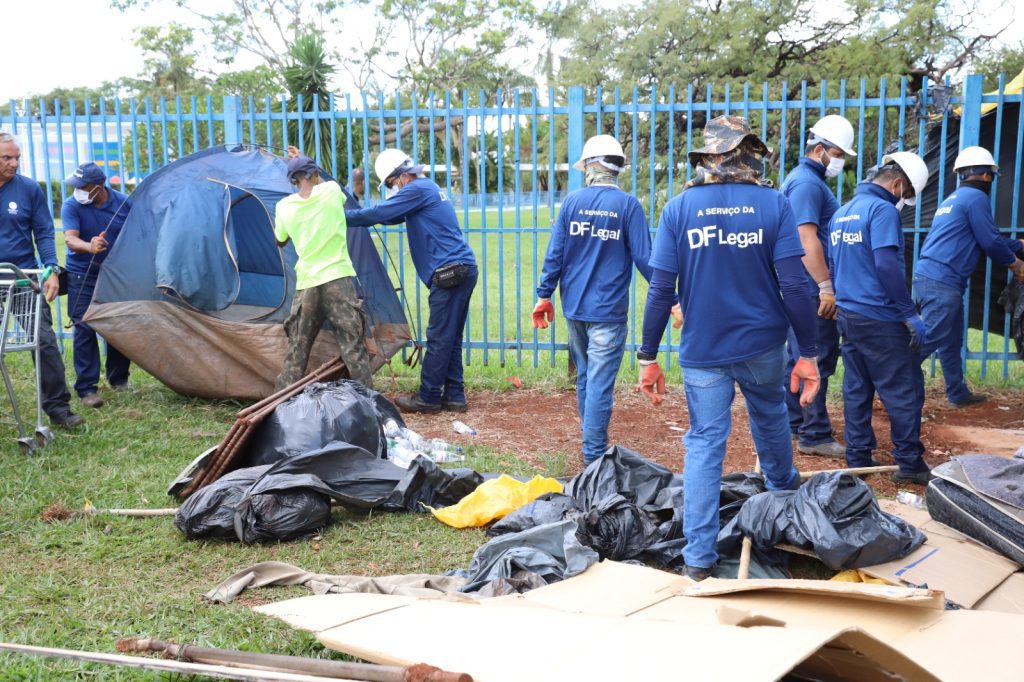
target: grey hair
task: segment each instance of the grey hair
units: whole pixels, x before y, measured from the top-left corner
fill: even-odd
[[[0,132],[0,144],[9,143],[14,143],[20,147],[21,145],[20,140],[12,134],[5,132]]]

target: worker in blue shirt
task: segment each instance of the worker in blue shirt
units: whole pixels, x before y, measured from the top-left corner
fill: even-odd
[[[641,366],[640,387],[656,406],[663,401],[665,378],[655,358],[677,289],[684,319],[679,352],[690,426],[683,439],[685,445],[683,515],[685,574],[696,581],[708,577],[717,560],[720,486],[736,383],[740,386],[747,406],[751,432],[769,490],[795,489],[801,480],[794,466],[783,379],[785,344],[789,328],[795,330],[800,356],[790,375],[790,391],[802,389],[801,406],[812,402],[818,387],[814,314],[801,259],[804,253],[789,203],[781,193],[759,184],[768,150],[742,117],[723,116],[710,120],[704,130],[705,146],[688,155],[696,173],[683,193],[664,206],[649,262],[653,271],[644,315],[642,348],[637,355]]]
[[[23,269],[34,269],[40,266],[54,268],[54,273],[41,284],[46,300],[51,303],[56,297],[59,289],[59,269],[57,260],[53,224],[47,200],[37,182],[18,174],[21,152],[19,143],[12,135],[0,132],[0,262],[11,263]],[[65,428],[75,427],[84,421],[81,416],[73,413],[70,408],[70,394],[66,384],[64,367],[55,337],[50,306],[40,306],[40,323],[38,337],[40,365],[37,369],[40,379],[43,409],[53,424]]]
[[[100,270],[126,219],[131,206],[131,200],[125,195],[106,186],[106,174],[96,163],[88,162],[80,165],[66,182],[73,190],[73,196],[65,200],[61,213],[67,251],[66,263],[68,313],[74,323],[74,364],[76,375],[75,390],[83,405],[99,409],[104,402],[98,392],[101,365],[98,338],[94,330],[82,321],[91,301]],[[113,390],[128,390],[130,360],[108,343],[106,355],[106,377]]]
[[[920,353],[927,332],[906,285],[903,231],[899,213],[904,205],[913,205],[927,184],[929,173],[925,162],[915,153],[899,152],[883,156],[881,165],[872,179],[858,184],[854,198],[835,213],[830,224],[830,255],[836,291],[844,368],[843,393],[847,466],[853,467],[877,466],[871,454],[877,445],[871,422],[874,397],[876,392],[890,419],[894,459],[900,470],[891,476],[895,482],[927,483],[931,475],[924,460],[920,426],[925,393]]]
[[[936,350],[942,367],[948,401],[955,406],[960,407],[983,402],[987,396],[971,392],[964,379],[961,357],[965,327],[963,297],[968,280],[976,268],[983,253],[999,265],[1010,268],[1019,280],[1024,278],[1024,262],[1020,258],[1024,241],[1002,237],[994,222],[990,204],[990,193],[998,168],[990,152],[982,147],[974,146],[963,149],[955,160],[954,169],[960,180],[959,187],[937,209],[915,269],[913,283],[914,297],[925,323],[927,341],[922,351],[925,356]]]
[[[798,394],[786,392],[791,432],[798,437],[797,448],[803,454],[843,458],[846,448],[835,440],[826,402],[829,378],[834,374],[840,354],[834,288],[828,265],[828,224],[839,205],[826,179],[840,176],[847,157],[855,157],[853,127],[845,117],[828,114],[811,127],[805,150],[796,167],[787,176],[779,191],[789,199],[804,252],[803,261],[808,288],[817,310],[816,325],[820,387],[813,403],[805,408],[801,408]],[[791,371],[799,357],[797,340],[792,332],[789,336],[787,374]]]
[[[651,243],[647,220],[639,201],[616,185],[625,161],[622,145],[612,135],[598,135],[588,139],[574,168],[585,173],[585,188],[570,193],[565,199],[551,232],[532,318],[534,328],[547,329],[555,313],[551,298],[557,286],[568,328],[570,353],[577,369],[577,400],[581,426],[584,464],[588,464],[605,454],[614,395],[614,385],[625,347],[630,288],[634,263],[645,279],[650,280],[649,262]]]
[[[420,390],[416,393],[399,396],[394,403],[404,412],[466,411],[467,407],[463,377],[462,352],[462,335],[478,273],[475,257],[460,229],[455,211],[446,192],[423,174],[423,167],[399,149],[386,149],[375,158],[374,167],[386,200],[377,206],[346,211],[346,219],[349,226],[392,225],[405,223],[411,258],[419,278],[429,289],[429,318],[426,333],[426,352],[422,362]]]

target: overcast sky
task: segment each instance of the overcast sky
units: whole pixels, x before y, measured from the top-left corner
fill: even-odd
[[[125,76],[136,76],[141,69],[141,52],[132,44],[135,28],[145,25],[165,25],[172,21],[190,24],[190,16],[167,0],[155,3],[155,7],[121,13],[111,9],[109,0],[5,0],[0,14],[3,18],[4,34],[3,54],[7,62],[0,71],[0,99],[43,93],[58,87],[94,86]],[[1015,3],[1002,0],[981,0],[982,9],[973,28],[978,31],[994,26],[1010,25],[1002,36],[1010,41],[1019,40],[1024,30],[1024,16],[1010,16]],[[354,92],[355,86],[343,74],[334,85],[339,92]],[[254,67],[258,62],[243,55],[231,69]],[[218,0],[203,0],[205,6],[215,5]],[[209,60],[205,66],[214,70],[218,66]],[[1024,15],[1024,9],[1017,9],[1015,15]]]

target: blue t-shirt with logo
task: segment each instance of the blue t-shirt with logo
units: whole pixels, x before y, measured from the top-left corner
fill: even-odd
[[[808,157],[801,157],[798,164],[786,178],[780,190],[789,200],[797,225],[812,224],[817,225],[817,236],[828,264],[828,223],[840,205],[825,180],[825,167],[820,163]],[[816,298],[819,294],[819,287],[808,271],[807,276],[811,294]]]
[[[1015,239],[1010,239],[1000,234],[992,216],[989,195],[979,189],[961,186],[945,200],[935,212],[932,226],[925,240],[914,273],[961,289],[976,269],[983,251],[997,264],[1004,266],[1012,265],[1021,249],[1021,243]]]
[[[0,262],[9,262],[23,269],[38,268],[40,261],[44,267],[57,265],[53,222],[46,197],[38,183],[17,173],[13,178],[0,187]],[[38,248],[39,260],[35,257]]]
[[[862,182],[857,187],[854,198],[835,213],[830,224],[830,256],[838,307],[876,320],[902,323],[906,316],[895,301],[886,293],[875,267],[874,250],[889,247],[896,247],[899,263],[904,270],[904,239],[899,211],[895,207],[896,197],[884,188],[871,182]]]
[[[692,187],[670,201],[663,210],[653,245],[651,267],[678,274],[679,298],[685,321],[679,349],[679,365],[686,367],[708,367],[726,365],[756,357],[784,344],[790,324],[784,309],[775,265],[776,261],[804,254],[788,200],[776,190],[751,184],[710,184]]]
[[[593,186],[573,192],[566,197],[552,229],[537,295],[541,298],[550,298],[557,285],[564,314],[567,319],[589,322],[626,322],[628,315],[628,297],[634,262],[645,279],[650,279],[651,270],[648,264],[651,251],[651,241],[647,221],[642,207],[637,199],[616,187],[608,186]]]
[[[351,226],[368,226],[377,224],[394,225],[405,222],[410,254],[419,277],[429,288],[434,271],[445,265],[458,263],[472,265],[476,264],[475,256],[462,234],[455,211],[445,191],[427,177],[418,177],[400,189],[397,193],[380,204],[372,207],[346,211],[346,223]]]
[[[77,231],[80,239],[87,242],[105,231],[105,238],[109,245],[106,251],[94,255],[89,253],[76,253],[67,249],[66,266],[68,271],[83,275],[98,276],[100,266],[109,253],[128,215],[131,205],[130,199],[120,192],[107,188],[108,200],[102,205],[91,204],[83,205],[72,197],[67,198],[61,208],[63,231]]]

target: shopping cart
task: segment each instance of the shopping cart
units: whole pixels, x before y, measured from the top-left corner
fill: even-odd
[[[39,332],[42,306],[48,305],[39,282],[47,279],[52,272],[50,268],[43,270],[23,270],[10,263],[0,263],[0,301],[2,305],[2,335],[0,339],[0,370],[11,404],[13,415],[18,427],[18,443],[24,453],[31,454],[39,447],[43,447],[54,438],[53,431],[43,424],[42,398],[41,394]],[[8,353],[33,352],[37,412],[37,421],[34,437],[30,436],[22,419],[10,374],[6,362]]]

